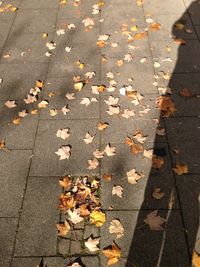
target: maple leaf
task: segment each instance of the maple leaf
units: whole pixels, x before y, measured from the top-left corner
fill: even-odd
[[[99,164],[99,162],[96,158],[92,158],[94,159],[88,160],[89,167],[88,165],[87,169],[92,170],[92,169],[96,169]]]
[[[105,122],[106,123],[99,123],[97,127],[98,127],[98,130],[102,131],[106,129],[109,125],[109,124]]]
[[[5,102],[5,106],[9,108],[15,108],[17,105],[15,100],[9,100]]]
[[[24,101],[26,104],[30,104],[36,102],[37,100],[36,96],[28,94],[27,96],[28,97],[24,99]]]
[[[99,41],[107,41],[110,36],[111,35],[105,34],[101,35],[99,35],[98,40]]]
[[[121,256],[121,250],[118,245],[117,245],[114,241],[112,245],[108,247],[103,250],[103,254],[108,258],[108,263],[106,264],[111,265],[112,265],[118,262]]]
[[[93,140],[95,136],[90,135],[90,134],[91,133],[87,132],[84,139],[82,140],[84,140],[86,144],[88,144],[92,143]]]
[[[152,160],[153,156],[153,150],[145,150],[145,148],[143,153],[144,157],[145,157]]]
[[[113,106],[117,104],[119,100],[119,98],[115,98],[112,96],[108,96],[110,97],[106,100],[104,100],[105,103],[110,106]]]
[[[112,72],[108,72],[107,74],[106,72],[106,77],[112,79],[114,78],[114,74]]]
[[[106,181],[111,181],[112,179],[112,175],[106,173],[106,174],[103,175],[103,179]]]
[[[66,93],[65,97],[69,100],[71,100],[75,99],[75,94],[73,93]]]
[[[49,115],[53,117],[57,115],[58,113],[57,109],[53,108],[49,110]]]
[[[68,267],[82,267],[79,263],[75,262],[71,265],[66,266]]]
[[[53,42],[48,42],[47,41],[46,46],[49,50],[54,50],[56,48],[56,44]]]
[[[83,219],[80,215],[80,210],[78,209],[74,209],[73,212],[70,210],[68,210],[69,220],[72,221],[73,225],[74,224],[80,223]]]
[[[38,104],[38,108],[46,108],[49,103],[47,100],[44,100],[39,103]]]
[[[122,198],[123,191],[123,187],[119,185],[118,186],[114,186],[112,189],[112,195],[116,195],[121,198]]]
[[[165,229],[162,226],[166,221],[167,220],[163,218],[158,215],[157,214],[158,211],[156,210],[148,214],[146,219],[144,221],[148,226],[149,224],[150,229],[156,231],[161,231]]]
[[[143,152],[144,150],[143,146],[141,144],[137,144],[133,142],[133,144],[131,146],[131,150],[134,155],[138,155],[136,154]]]
[[[69,110],[68,105],[64,105],[66,106],[62,107],[61,111],[62,111],[65,116],[69,111],[70,113],[70,108]]]
[[[95,77],[96,73],[93,71],[94,72],[89,72],[85,73],[85,78],[88,79],[92,79],[94,75]]]
[[[105,152],[107,156],[114,156],[116,153],[116,147],[111,147],[111,145],[109,144],[107,144],[104,150],[104,152]]]
[[[124,58],[125,61],[129,62],[133,60],[133,56],[129,53],[125,55]]]
[[[110,115],[115,115],[120,113],[120,107],[118,106],[109,106],[109,108],[106,112]]]
[[[189,172],[188,166],[184,164],[180,163],[176,163],[176,167],[174,168],[173,169],[174,172],[178,175],[180,175],[185,174]]]
[[[67,129],[59,129],[56,134],[57,137],[63,139],[63,140],[67,139],[70,135],[70,131],[69,128],[65,128]]]
[[[93,156],[98,159],[105,157],[104,156],[104,151],[100,151],[97,149],[93,152]]]
[[[126,109],[125,108],[122,114],[122,117],[127,118],[127,119],[134,116],[135,114],[136,113],[132,110]]]
[[[21,122],[21,118],[16,118],[14,119],[13,119],[12,123],[16,125],[19,125]]]
[[[85,27],[94,26],[94,20],[92,18],[88,17],[84,19],[83,18],[82,23],[83,23]]]
[[[101,227],[105,222],[106,216],[104,215],[106,214],[99,210],[94,210],[90,215],[90,222],[91,224],[95,224],[97,227]]]
[[[133,136],[133,138],[137,140],[139,143],[144,144],[145,140],[146,142],[147,137],[142,135],[144,134],[140,131],[137,131]]]
[[[158,99],[157,103],[158,107],[161,112],[163,117],[169,117],[174,114],[175,110],[176,112],[175,104],[172,99],[171,97],[167,96],[160,96]]]
[[[118,239],[122,237],[124,234],[124,228],[120,221],[116,219],[112,220],[109,227],[109,231],[111,234],[115,234]]]
[[[154,198],[158,200],[162,199],[165,195],[165,193],[161,191],[161,188],[155,188],[152,194],[153,198]]]
[[[159,30],[161,28],[161,24],[156,22],[152,22],[154,23],[150,24],[150,29],[151,29],[155,31],[155,30]]]
[[[152,160],[152,166],[153,168],[158,169],[162,168],[165,162],[164,159],[155,155],[153,155]]]
[[[95,252],[99,250],[100,249],[96,246],[99,244],[100,238],[96,238],[92,239],[91,237],[86,241],[85,242],[85,246],[90,250],[88,251]]]
[[[27,110],[23,110],[19,112],[18,111],[18,116],[22,118],[26,117],[28,114]]]
[[[133,169],[127,172],[128,182],[131,184],[137,184],[138,180],[144,177],[143,176],[143,175],[137,173],[135,169]]]
[[[58,231],[58,235],[61,236],[66,236],[70,229],[70,226],[68,222],[67,221],[66,219],[63,224],[56,224],[57,229]]]
[[[60,158],[59,160],[69,159],[69,158],[71,154],[71,146],[67,145],[68,146],[63,146],[60,148],[59,148],[57,152],[54,153],[56,154],[61,157]]]
[[[72,183],[71,179],[69,179],[71,178],[67,176],[65,177],[61,180],[59,180],[59,182],[60,186],[66,189],[69,189],[71,187]]]

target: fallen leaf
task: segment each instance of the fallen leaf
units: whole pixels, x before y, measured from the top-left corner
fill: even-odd
[[[107,104],[107,105],[112,106],[116,105],[118,103],[119,99],[118,97],[116,98],[112,97],[114,96],[108,96],[110,97],[106,100],[103,101]]]
[[[0,150],[4,148],[5,148],[5,139],[1,140],[0,141]]]
[[[111,147],[111,145],[109,144],[107,144],[104,150],[104,152],[105,152],[107,156],[114,156],[116,153],[116,147]]]
[[[106,123],[99,123],[97,127],[98,129],[98,130],[102,131],[106,129],[109,125],[109,124],[105,122]]]
[[[46,108],[49,103],[47,100],[44,100],[39,103],[38,104],[38,108],[42,108],[40,109],[45,108]]]
[[[18,116],[22,118],[26,117],[28,114],[27,110],[23,110],[19,112],[18,111]]]
[[[120,113],[120,107],[118,106],[109,106],[109,108],[106,112],[110,115],[113,116],[111,115],[116,115]]]
[[[21,122],[21,118],[16,118],[14,119],[13,119],[12,123],[16,125],[19,125]]]
[[[93,140],[95,136],[90,135],[90,134],[91,133],[87,132],[84,139],[83,139],[86,144],[88,144],[92,143]]]
[[[59,160],[69,159],[69,158],[71,154],[71,147],[68,145],[64,146],[61,146],[63,147],[59,148],[57,152],[54,153],[56,154],[61,157],[60,158]]]
[[[69,128],[65,128],[67,129],[59,129],[56,134],[57,137],[62,139],[65,140],[70,136],[70,132]]]
[[[104,174],[103,177],[104,180],[107,181],[111,181],[112,179],[112,175],[110,174]]]
[[[200,267],[200,258],[199,253],[198,255],[196,251],[193,251],[192,258],[192,265],[195,267]]]
[[[99,250],[100,249],[96,246],[99,244],[100,238],[96,238],[92,239],[91,237],[86,241],[85,242],[85,246],[90,250],[88,251],[95,252]]]
[[[104,156],[104,151],[100,151],[97,149],[93,152],[93,156],[98,159],[105,157]]]
[[[105,222],[106,217],[105,214],[106,213],[102,213],[104,212],[98,210],[94,210],[90,215],[90,222],[91,224],[95,224],[97,227],[101,227]]]
[[[108,262],[107,265],[112,265],[118,262],[121,256],[121,250],[118,245],[114,242],[112,242],[114,243],[110,246],[104,249],[103,250],[103,254],[108,258]]]
[[[123,235],[124,237],[124,228],[120,221],[116,219],[115,219],[113,220],[112,220],[109,227],[109,231],[111,234],[115,234],[118,239],[122,237]]]
[[[156,210],[148,214],[146,219],[144,221],[148,226],[149,224],[150,229],[154,231],[160,231],[164,230],[163,226],[162,226],[166,221],[167,220],[163,218],[158,215],[157,214],[158,211]]]
[[[5,106],[9,108],[15,108],[17,105],[15,100],[9,100],[5,102]]]
[[[161,189],[162,188],[155,188],[153,191],[152,195],[153,197],[154,198],[158,200],[162,199],[165,195],[164,191],[163,193]]]
[[[99,164],[99,162],[96,158],[92,158],[94,159],[88,160],[89,167],[88,165],[87,169],[92,170],[92,169],[96,169]]]
[[[78,82],[74,84],[74,89],[78,91],[81,91],[85,84],[84,82]]]
[[[83,219],[80,215],[80,211],[81,210],[77,209],[72,210],[74,211],[68,210],[69,220],[74,224],[80,223]]]
[[[165,162],[164,159],[155,155],[153,155],[152,162],[152,167],[156,169],[158,169],[162,168]]]
[[[70,108],[69,110],[68,105],[65,105],[61,110],[65,116],[68,112],[70,112]]]
[[[70,226],[68,222],[67,221],[66,219],[63,224],[56,224],[56,225],[58,232],[59,237],[60,236],[64,236],[65,237],[69,231],[70,230]]]
[[[112,191],[112,195],[116,195],[121,198],[122,198],[123,191],[123,187],[119,185],[117,186],[113,186]]]
[[[65,189],[69,189],[71,187],[72,183],[72,181],[69,176],[64,177],[62,180],[59,180],[59,185]]]
[[[176,163],[176,167],[174,168],[173,169],[174,172],[178,175],[180,175],[185,174],[189,172],[188,166],[184,164],[180,163]]]
[[[128,182],[128,183],[133,184],[137,184],[138,180],[144,177],[142,176],[144,175],[137,173],[135,169],[133,169],[127,172]]]

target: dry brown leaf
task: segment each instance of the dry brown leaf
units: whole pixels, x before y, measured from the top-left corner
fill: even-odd
[[[164,164],[165,163],[164,159],[155,155],[153,155],[152,162],[152,167],[156,169],[160,169]]]
[[[184,164],[180,163],[176,163],[176,167],[174,168],[173,169],[174,172],[178,175],[180,175],[185,174],[189,172],[188,166]]]
[[[20,124],[22,119],[18,117],[18,118],[13,119],[12,123],[16,125],[19,125]]]
[[[0,149],[6,148],[5,147],[5,139],[1,140],[0,141]]]
[[[128,182],[128,183],[133,184],[137,184],[138,180],[144,177],[143,174],[141,174],[137,173],[135,169],[133,169],[127,172]]]
[[[185,88],[179,91],[180,96],[185,97],[191,97],[192,95],[192,93],[189,89]]]
[[[104,174],[103,177],[104,180],[107,181],[111,181],[112,179],[112,175],[110,174]]]
[[[70,177],[68,176],[65,177],[61,180],[59,180],[59,185],[64,188],[67,189],[69,189],[71,186],[72,185],[72,181]]]
[[[171,97],[167,96],[160,96],[158,99],[157,104],[159,109],[162,113],[162,116],[165,117],[169,117],[174,114],[175,110],[176,112],[175,104]]]
[[[164,230],[163,226],[162,226],[166,221],[167,220],[163,218],[158,215],[157,214],[158,211],[156,210],[148,214],[146,219],[144,221],[148,226],[149,224],[150,229],[154,231],[160,231]]]
[[[131,146],[131,150],[134,155],[136,155],[143,152],[144,151],[144,147],[140,144],[137,144],[133,142],[133,144]]]
[[[152,22],[154,23],[150,24],[150,29],[155,30],[160,30],[161,26],[161,24],[156,22]]]
[[[165,195],[164,191],[163,193],[161,189],[162,188],[155,188],[152,194],[153,198],[154,198],[158,200],[162,199]]]

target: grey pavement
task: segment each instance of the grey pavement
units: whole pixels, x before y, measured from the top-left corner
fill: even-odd
[[[108,259],[105,255],[106,248],[114,243],[120,248],[120,255],[110,259],[115,267],[198,267],[192,260],[193,251],[200,255],[199,209],[200,177],[200,164],[199,160],[200,140],[200,2],[191,0],[48,0],[1,0],[0,5],[0,260],[0,267],[103,267],[108,265]],[[58,182],[69,175],[74,179],[88,177],[99,181],[100,186],[95,193],[100,202],[95,209],[100,209],[106,216],[105,223],[100,227],[94,226],[88,216],[78,224],[71,223],[68,215],[58,208],[60,194],[67,194]],[[96,159],[99,165],[88,169],[88,160],[94,159],[93,152],[98,149],[102,152],[108,144],[116,149],[114,155],[105,155],[100,159]],[[111,222],[115,219],[119,220],[124,227],[124,234],[119,238],[109,230]],[[146,217],[155,212],[166,220],[156,230],[151,228],[151,222],[158,227],[158,216],[147,225]],[[66,219],[70,223],[71,229],[65,236],[60,236],[55,225],[62,225]],[[90,238],[100,238],[97,251],[93,252],[86,247],[86,241]],[[55,152],[68,145],[71,151],[68,159],[60,160]],[[134,169],[141,177],[136,184],[128,182],[127,173]],[[68,138],[62,139],[57,136],[58,129],[69,129],[70,134]],[[172,170],[181,166],[188,167],[188,171],[182,171],[179,175]],[[85,144],[84,139],[87,132],[94,138],[90,144]],[[120,186],[123,192],[121,197],[113,193],[115,186]],[[109,127],[99,131],[99,123],[106,123]],[[92,211],[94,203],[86,198],[86,203]],[[79,82],[84,86],[78,90],[74,90],[74,85]],[[76,194],[75,185],[69,194]],[[40,107],[41,102],[46,100],[46,106]],[[70,210],[79,207],[78,201]],[[137,133],[145,140],[137,139]],[[154,194],[158,188],[157,199]],[[160,192],[164,193],[160,198]]]

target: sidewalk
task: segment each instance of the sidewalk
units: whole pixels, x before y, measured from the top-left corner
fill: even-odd
[[[198,1],[184,0],[133,0],[48,0],[44,1],[34,0],[4,0],[0,7],[0,197],[0,267],[83,267],[106,267],[108,262],[120,267],[191,266],[191,259],[193,252],[200,253],[199,234],[198,230],[199,218],[200,165],[199,160],[200,138],[200,5]]]

